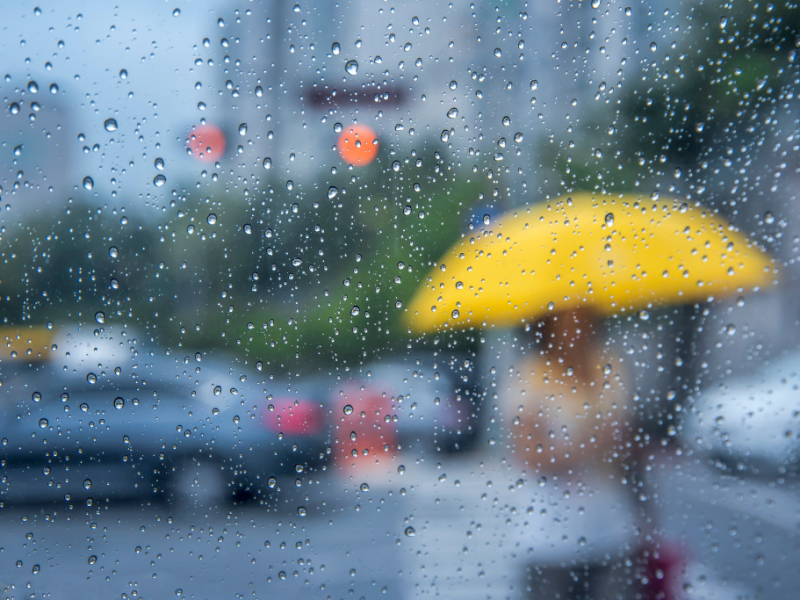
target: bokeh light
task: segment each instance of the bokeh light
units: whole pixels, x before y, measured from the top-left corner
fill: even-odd
[[[211,124],[207,124],[192,128],[187,139],[187,145],[193,157],[200,161],[207,162],[217,160],[223,155],[226,145],[226,136],[220,127]]]
[[[379,146],[377,135],[374,130],[367,126],[362,124],[353,124],[343,130],[338,139],[337,147],[342,158],[346,163],[358,166],[364,166],[370,163],[376,158]]]

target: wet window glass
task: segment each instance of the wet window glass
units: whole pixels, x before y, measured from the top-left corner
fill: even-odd
[[[146,598],[404,598],[682,600],[795,597],[800,443],[800,313],[797,306],[800,227],[797,223],[800,11],[792,2],[529,1],[467,2],[143,0],[137,3],[4,3],[0,94],[0,588],[6,598]]]

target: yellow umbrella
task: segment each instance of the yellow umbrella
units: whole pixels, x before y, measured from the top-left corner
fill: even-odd
[[[711,210],[671,199],[650,200],[635,195],[597,196],[586,193],[506,212],[475,235],[468,234],[445,254],[439,265],[432,270],[408,306],[407,322],[413,331],[422,332],[448,327],[458,328],[492,325],[512,325],[548,314],[585,307],[600,315],[645,309],[660,304],[702,302],[711,297],[757,288],[777,280],[777,271],[771,258]]]

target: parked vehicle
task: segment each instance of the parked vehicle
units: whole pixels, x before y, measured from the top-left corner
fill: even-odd
[[[682,440],[695,452],[715,461],[718,467],[736,472],[744,472],[756,475],[773,476],[797,468],[800,446],[800,357],[796,352],[776,360],[754,375],[734,379],[717,388],[704,390],[697,398],[682,425]]]
[[[156,346],[134,331],[112,327],[96,329],[75,327],[26,335],[40,347],[29,353],[22,349],[3,356],[0,368],[3,384],[0,390],[0,460],[4,475],[0,501],[92,498],[96,502],[115,496],[231,498],[246,493],[265,494],[281,475],[304,473],[326,464],[330,437],[323,403],[328,392],[318,383],[288,385],[264,378],[259,371],[232,358],[213,357],[201,352],[172,351]],[[18,338],[7,342],[6,347],[26,346],[25,333]]]
[[[435,450],[458,450],[466,448],[472,443],[477,432],[478,410],[480,402],[480,390],[472,362],[464,355],[446,357],[440,356],[433,359],[429,356],[397,357],[365,366],[356,378],[364,388],[386,399],[391,406],[392,419],[396,426],[399,443],[404,447],[422,447]]]

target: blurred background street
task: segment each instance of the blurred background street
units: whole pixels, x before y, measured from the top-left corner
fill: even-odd
[[[795,598],[800,521],[800,306],[798,190],[800,186],[800,8],[785,3],[615,2],[340,2],[181,0],[112,4],[80,1],[0,5],[0,343],[0,598],[74,598],[416,598],[612,600],[739,600]]]

